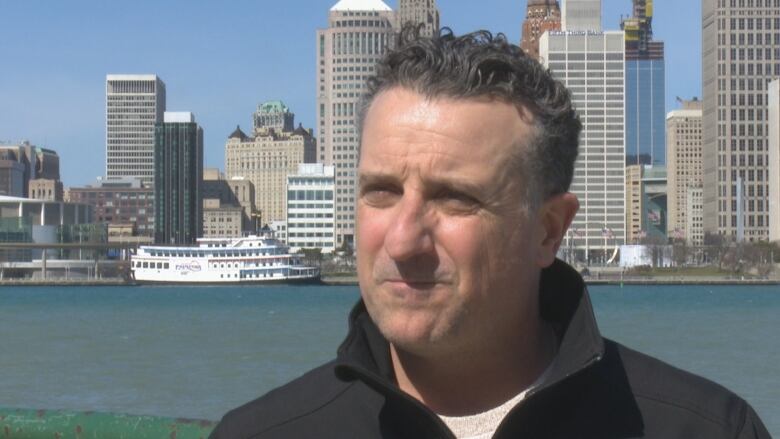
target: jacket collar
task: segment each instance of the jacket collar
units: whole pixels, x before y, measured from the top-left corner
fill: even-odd
[[[560,341],[557,357],[548,379],[532,393],[537,393],[585,369],[600,360],[604,354],[604,343],[597,326],[590,299],[583,280],[577,271],[560,260],[556,260],[551,266],[542,270],[540,282],[540,312],[543,318],[552,324]],[[339,377],[346,380],[360,378],[372,385],[386,388],[395,388],[395,380],[389,350],[389,344],[368,315],[364,302],[360,300],[351,311],[349,318],[349,331],[347,337],[338,349],[336,372]]]

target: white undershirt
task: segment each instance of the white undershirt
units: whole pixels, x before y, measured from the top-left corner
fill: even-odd
[[[524,390],[499,406],[481,413],[464,416],[450,416],[438,415],[442,420],[458,439],[489,439],[492,437],[500,423],[509,412],[513,408],[523,400],[529,391],[537,387],[546,380],[549,374],[555,361],[553,360],[546,370],[541,374],[537,380]]]

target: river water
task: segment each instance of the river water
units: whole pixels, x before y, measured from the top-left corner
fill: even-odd
[[[291,286],[256,287],[0,287],[0,407],[90,410],[218,420],[225,411],[254,398],[332,357],[346,332],[346,315],[359,296],[357,287]],[[737,392],[754,406],[774,436],[780,437],[780,286],[593,286],[591,293],[602,334],[618,341],[716,381]]]

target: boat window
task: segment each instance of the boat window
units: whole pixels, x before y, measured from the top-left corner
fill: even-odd
[[[148,268],[148,264],[147,262],[143,262],[143,268]]]
[[[166,262],[163,264],[163,268],[166,269],[170,268],[169,267],[169,263],[167,262]]]

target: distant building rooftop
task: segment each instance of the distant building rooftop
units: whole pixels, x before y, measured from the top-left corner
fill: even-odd
[[[381,0],[341,0],[331,8],[331,11],[393,11],[390,7]]]
[[[164,114],[164,123],[194,123],[195,119],[192,112],[170,112],[166,111]]]

